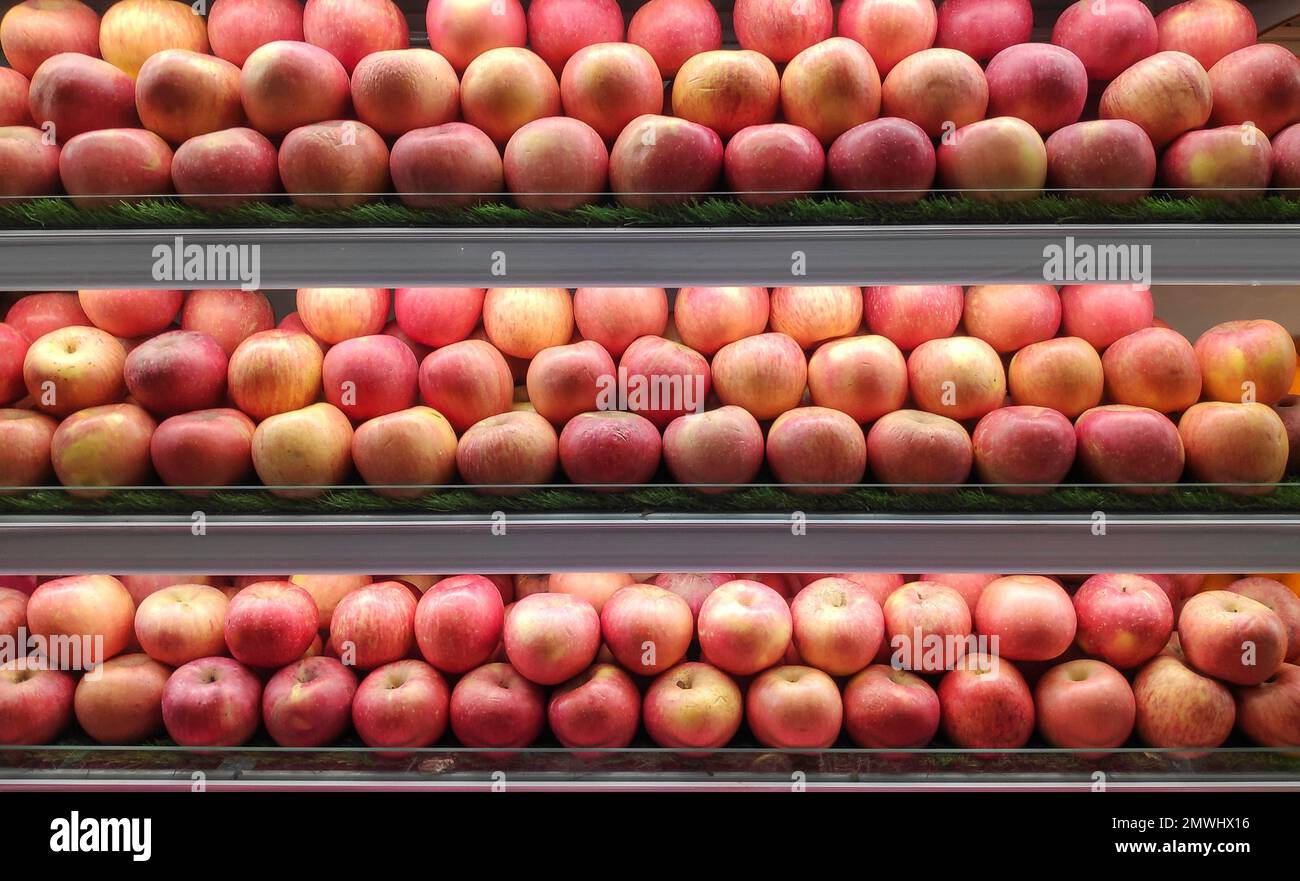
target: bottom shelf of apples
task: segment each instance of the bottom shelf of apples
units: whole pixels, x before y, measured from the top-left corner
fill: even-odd
[[[1300,747],[1300,575],[1234,576],[1100,574],[1088,577],[852,573],[839,575],[564,573],[508,576],[84,576],[0,578],[0,633],[8,645],[48,651],[46,659],[8,657],[0,668],[0,746],[23,747],[54,743],[167,744],[189,747],[361,745],[370,748],[522,748],[538,744],[585,750],[629,747],[698,750],[757,744],[766,749],[1019,750],[1026,747],[1211,750],[1222,745]],[[88,670],[67,652],[85,638],[109,660]],[[0,750],[0,764],[14,764],[19,750]]]

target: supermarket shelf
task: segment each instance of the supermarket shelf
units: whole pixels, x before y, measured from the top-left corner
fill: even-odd
[[[0,571],[16,574],[62,574],[85,571],[256,574],[271,572],[456,572],[503,573],[563,571],[728,571],[732,572],[963,571],[1087,574],[1098,571],[1189,572],[1300,571],[1300,515],[1107,515],[1102,522],[1089,515],[698,515],[674,514],[562,516],[499,514],[474,516],[206,517],[201,531],[189,517],[0,517]]]
[[[1148,247],[1151,283],[1239,284],[1300,283],[1300,224],[1070,225],[797,226],[690,228],[406,228],[89,230],[85,231],[0,231],[0,290],[44,290],[82,288],[230,288],[241,283],[233,274],[217,273],[205,280],[154,278],[155,247],[198,246],[203,249],[254,246],[259,267],[253,287],[286,288],[313,286],[528,286],[746,284],[1027,283],[1075,279],[1045,277],[1045,248]]]

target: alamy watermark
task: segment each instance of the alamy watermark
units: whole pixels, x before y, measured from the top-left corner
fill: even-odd
[[[1125,244],[1121,243],[1094,245],[1080,243],[1072,236],[1067,236],[1063,244],[1049,244],[1043,248],[1044,267],[1043,272],[1044,281],[1057,284],[1074,283],[1129,283],[1149,286],[1151,282],[1151,246],[1147,244]]]
[[[172,243],[161,243],[152,248],[152,276],[155,281],[166,282],[238,283],[240,290],[251,291],[261,288],[260,265],[260,244],[208,244],[186,243],[183,236],[175,236]]]

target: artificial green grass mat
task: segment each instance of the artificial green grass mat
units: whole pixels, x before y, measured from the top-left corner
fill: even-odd
[[[978,486],[965,486],[942,492],[904,492],[880,486],[855,487],[828,493],[797,493],[783,487],[756,485],[720,493],[704,493],[685,486],[657,485],[602,492],[564,486],[531,489],[510,495],[487,494],[463,487],[436,488],[416,498],[389,498],[363,487],[333,488],[312,499],[282,497],[260,488],[215,490],[205,495],[188,495],[161,488],[122,489],[100,498],[85,498],[56,488],[0,495],[0,515],[25,516],[83,514],[115,515],[188,514],[199,511],[209,514],[252,515],[291,513],[312,515],[385,514],[453,515],[504,512],[550,514],[675,512],[704,514],[719,513],[1003,514],[1092,513],[1300,513],[1300,481],[1291,480],[1262,495],[1234,495],[1209,486],[1190,485],[1174,487],[1167,492],[1139,493],[1093,486],[1064,486],[1034,495],[1013,495]]]
[[[309,210],[284,201],[251,204],[220,211],[203,211],[174,198],[79,208],[62,198],[0,203],[0,229],[60,229],[202,227],[560,227],[588,228],[653,226],[846,225],[1002,224],[1255,223],[1300,223],[1300,200],[1276,195],[1237,202],[1155,195],[1122,205],[1102,203],[1070,195],[1054,194],[1016,203],[987,203],[950,195],[931,195],[911,205],[852,201],[834,196],[800,198],[780,205],[755,209],[729,197],[710,197],[679,205],[637,209],[604,202],[565,212],[529,210],[498,202],[447,210],[410,209],[391,197],[377,203],[336,210]]]

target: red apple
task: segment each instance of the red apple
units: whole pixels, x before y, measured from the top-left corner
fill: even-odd
[[[746,697],[746,718],[755,737],[762,745],[777,749],[827,749],[838,738],[843,716],[842,701],[836,684],[825,672],[808,666],[778,666],[760,674],[749,686]]]
[[[55,54],[74,53],[95,57],[99,56],[99,17],[96,11],[78,0],[25,0],[8,8],[0,23],[0,48],[10,66],[24,76],[30,77],[43,61]]]
[[[437,349],[467,339],[481,320],[486,289],[478,288],[399,288],[394,291],[393,304],[397,323],[403,332],[416,342]]]
[[[413,645],[417,603],[410,590],[395,581],[386,581],[368,585],[346,595],[337,605],[331,619],[329,649],[348,665],[363,670],[372,670],[408,656]]]
[[[598,663],[555,689],[548,702],[547,715],[550,729],[563,746],[569,749],[622,749],[630,745],[639,728],[641,695],[631,678],[615,665]]]
[[[971,633],[971,612],[961,594],[949,587],[927,582],[913,582],[891,592],[882,606],[892,668],[932,673],[953,669],[965,657]]]
[[[685,345],[652,335],[639,338],[629,345],[619,360],[618,378],[627,395],[626,408],[643,416],[661,430],[679,416],[703,411],[711,384],[711,374],[708,362],[702,355]],[[617,401],[609,396],[614,391],[608,377],[601,386],[601,393],[597,397],[596,409],[611,409]]]
[[[427,493],[429,487],[451,483],[455,477],[457,438],[448,420],[432,408],[418,406],[375,418],[358,427],[352,437],[351,456],[358,472],[366,483],[377,488],[375,493],[396,498],[421,496]]]
[[[276,148],[265,136],[249,128],[232,128],[191,138],[179,146],[174,154],[171,171],[173,186],[187,204],[204,209],[223,209],[262,200],[282,191]],[[273,321],[250,324],[244,335],[274,327]],[[194,291],[193,294],[222,295],[226,291]],[[232,350],[242,336],[233,340],[227,354]],[[233,327],[227,331],[227,336],[235,336]]]
[[[226,651],[224,625],[229,603],[225,594],[218,588],[201,584],[181,582],[158,590],[143,598],[136,609],[134,621],[135,634],[143,651],[154,660],[177,667],[198,659],[223,655]]]
[[[1285,660],[1289,663],[1293,664],[1300,660],[1300,597],[1280,582],[1271,578],[1257,576],[1240,579],[1229,584],[1226,589],[1250,598],[1265,605],[1274,611],[1282,621],[1287,633],[1287,654]]]
[[[422,655],[434,666],[451,674],[464,673],[486,662],[500,645],[504,622],[502,596],[489,579],[476,575],[464,575],[442,580],[424,594],[418,605],[415,621],[415,634]]]
[[[989,96],[987,80],[978,63],[965,53],[949,48],[934,48],[919,51],[902,59],[885,78],[882,84],[882,111],[886,116],[903,118],[917,125],[931,138],[954,134],[956,130],[985,118]]]
[[[80,410],[63,421],[51,439],[51,461],[59,482],[68,487],[132,487],[148,483],[151,475],[150,446],[156,423],[143,409],[132,404],[112,404]],[[86,497],[104,496],[105,492],[87,492]]]
[[[81,307],[94,326],[123,340],[154,335],[172,326],[181,308],[185,292],[178,290],[80,290],[78,294]]]
[[[317,626],[318,630],[327,631],[331,628],[333,614],[338,605],[347,595],[372,583],[374,579],[367,575],[335,575],[317,574],[315,575],[292,575],[288,580],[308,593],[315,603],[319,613]],[[256,580],[250,583],[263,580],[283,580],[283,576],[253,576]]]
[[[509,367],[499,351],[489,344],[479,340],[465,340],[440,348],[425,359],[419,370],[419,385],[422,400],[446,417],[456,430],[463,433],[479,421],[509,411],[512,402],[513,388]]]
[[[476,423],[461,436],[456,455],[457,468],[466,485],[487,487],[514,486],[537,486],[551,483],[559,461],[558,438],[554,429],[547,420],[534,412],[515,411],[488,417]]]
[[[806,129],[781,123],[746,126],[731,137],[724,152],[724,175],[728,188],[744,203],[756,206],[774,205],[810,194],[820,189],[825,173],[825,154],[816,137]]]
[[[716,749],[729,743],[739,729],[743,714],[743,701],[741,691],[730,677],[718,668],[702,662],[686,662],[660,675],[651,685],[644,696],[643,713],[646,730],[652,740],[663,748]]]
[[[1279,615],[1266,605],[1243,595],[1224,590],[1210,590],[1199,593],[1184,604],[1178,623],[1180,642],[1189,664],[1200,672],[1237,685],[1257,685],[1273,676],[1284,662],[1287,652],[1287,628]]]
[[[143,654],[126,654],[107,661],[91,675],[84,676],[76,687],[73,706],[79,726],[98,744],[135,744],[153,737],[163,729],[162,699],[165,687],[172,673],[171,668]]]
[[[618,411],[600,411],[580,414],[567,423],[559,436],[558,450],[560,465],[572,483],[582,485],[605,484],[631,486],[649,483],[658,469],[662,450],[661,438],[658,430],[651,421],[634,413]]]
[[[547,583],[549,592],[569,594],[587,602],[600,614],[606,602],[621,589],[638,583],[630,573],[561,572],[547,575]]]
[[[252,51],[242,65],[240,84],[242,103],[251,127],[268,137],[280,138],[298,127],[344,117],[349,109],[350,93],[348,74],[339,61],[324,49],[299,40],[276,40],[265,44]]]
[[[350,74],[363,58],[373,53],[384,50],[406,49],[409,45],[409,31],[403,12],[390,0],[308,0],[303,17],[303,30],[306,41],[330,51]]]
[[[7,637],[17,640],[21,629],[25,631],[27,622],[26,615],[26,609],[29,593],[9,586],[2,586],[0,590],[0,638]]]
[[[565,594],[546,593],[533,595],[517,601],[505,622],[504,633],[505,650],[511,664],[524,677],[541,685],[555,685],[573,677],[591,664],[599,648],[601,629],[599,616],[588,603]]]
[[[690,608],[693,618],[698,617],[699,610],[707,596],[719,586],[735,579],[734,575],[722,573],[711,574],[705,573],[662,573],[655,576],[652,584],[670,591],[684,599]]]
[[[906,361],[896,345],[883,336],[870,335],[843,338],[825,343],[817,348],[808,363],[808,385],[813,402],[822,407],[830,407],[847,414],[860,423],[868,423],[904,407],[907,397]]]
[[[668,318],[668,299],[664,288],[628,287],[591,287],[578,289],[574,292],[572,302],[575,324],[583,339],[598,343],[614,358],[619,358],[632,342],[643,336],[662,336],[667,326]],[[680,315],[681,295],[679,290],[676,304]]]
[[[524,10],[518,0],[433,0],[427,5],[425,22],[431,48],[446,58],[458,73],[462,73],[471,61],[488,50],[503,47],[521,47],[525,45],[527,34],[527,24]]]
[[[209,50],[205,19],[187,4],[176,0],[119,0],[105,12],[100,24],[99,47],[104,59],[134,78],[148,58],[164,50],[183,49],[206,54]]]
[[[638,45],[614,42],[589,45],[578,50],[564,66],[560,81],[560,93],[565,114],[585,123],[598,133],[606,144],[612,143],[631,120],[644,114],[661,112],[664,104],[663,78],[650,52]]]
[[[780,414],[769,428],[766,449],[767,461],[778,481],[796,487],[806,487],[808,492],[824,492],[861,482],[867,464],[867,445],[862,429],[852,417],[837,410],[824,407],[799,407]]]
[[[75,684],[73,677],[67,673],[46,668],[43,663],[17,657],[0,664],[0,743],[9,746],[37,746],[52,743],[72,718]]]
[[[1163,653],[1150,661],[1138,673],[1133,682],[1133,690],[1136,704],[1136,731],[1142,743],[1159,749],[1192,747],[1210,749],[1220,746],[1232,732],[1236,712],[1231,692],[1222,683],[1196,672],[1175,655]]]
[[[5,323],[18,330],[30,343],[49,333],[70,326],[88,327],[92,324],[81,308],[78,295],[74,292],[43,292],[24,295],[14,302],[5,317]]]
[[[219,407],[226,397],[228,357],[218,342],[205,334],[195,331],[180,330],[168,332],[147,340],[132,350],[124,362],[124,376],[127,388],[134,400],[155,414],[163,417]]]
[[[870,53],[882,76],[886,75],[905,57],[933,46],[937,31],[937,15],[933,0],[846,0],[839,8],[837,33],[861,43]]]
[[[1136,668],[1159,653],[1167,643],[1174,626],[1174,611],[1170,599],[1157,583],[1140,575],[1105,574],[1090,577],[1075,594],[1073,601],[1078,620],[1078,642],[1084,651],[1122,669]]]
[[[971,436],[975,469],[983,483],[996,485],[999,492],[1016,493],[1040,491],[1065,479],[1074,463],[1077,445],[1075,430],[1069,420],[1059,412],[1047,408],[1027,406],[1011,406],[995,410],[982,417]]]
[[[1205,398],[1210,401],[1241,402],[1257,401],[1272,406],[1289,392],[1296,373],[1296,348],[1288,331],[1273,320],[1227,321],[1212,327],[1196,340],[1195,350],[1203,378]]]
[[[780,333],[764,333],[727,344],[717,351],[711,364],[714,386],[720,400],[725,404],[733,404],[744,408],[759,420],[772,419],[798,405],[807,384],[807,363],[800,344],[788,335]]]
[[[227,290],[197,290],[190,293],[180,312],[181,329],[205,334],[216,341],[228,357],[242,342],[254,333],[273,329],[275,325],[274,311],[266,295],[261,291]]]
[[[60,179],[73,204],[79,207],[89,207],[138,202],[145,198],[152,198],[172,192],[171,172],[172,152],[166,142],[151,132],[128,128],[93,130],[76,136],[65,144],[59,158]]]
[[[828,147],[843,133],[878,116],[880,109],[880,76],[872,56],[860,43],[846,37],[835,37],[808,47],[793,58],[783,71],[781,77],[781,103],[785,120],[810,131],[824,147]]]
[[[409,347],[394,337],[380,334],[347,339],[333,346],[323,360],[322,375],[326,399],[357,423],[409,408],[415,401],[419,366]]]
[[[557,116],[525,122],[510,137],[503,154],[505,184],[516,205],[526,209],[567,211],[598,202],[607,188],[608,170],[608,155],[605,145],[597,131],[581,120]]]
[[[1088,75],[1085,65],[1071,48],[1035,43],[1012,45],[999,52],[992,60],[985,71],[989,92],[989,117],[1009,116],[1024,119],[1044,136],[1077,122],[1082,114],[1088,97]],[[1138,0],[1128,0],[1134,5],[1146,11]]]
[[[866,325],[871,332],[885,337],[904,352],[909,352],[927,341],[953,336],[961,320],[964,307],[964,290],[958,285],[905,285],[897,286],[865,287],[863,293],[864,305],[863,314]]]
[[[961,191],[966,197],[982,201],[1018,201],[1037,197],[1045,185],[1047,172],[1047,155],[1042,138],[1032,125],[1015,117],[1003,116],[975,122],[956,130],[948,140],[941,142],[936,154],[939,179],[946,187]]]
[[[323,490],[297,488],[302,487],[331,487],[343,484],[352,472],[351,450],[353,431],[351,424],[341,411],[328,403],[319,403],[297,410],[270,416],[256,427],[252,441],[253,464],[260,480],[276,494],[286,497],[312,498],[320,495]]]
[[[1263,133],[1247,123],[1184,133],[1165,149],[1160,162],[1160,176],[1165,185],[1180,194],[1206,196],[1231,201],[1262,197],[1268,189],[1273,167],[1271,146]]]
[[[764,440],[762,430],[757,421],[748,411],[736,406],[724,406],[703,413],[680,416],[667,426],[662,441],[664,462],[675,481],[689,485],[704,485],[704,491],[717,490],[724,486],[751,483],[764,462]]]
[[[501,353],[518,358],[532,359],[544,348],[569,343],[574,332],[572,298],[566,288],[494,288],[487,291],[484,302],[483,325],[488,339]]]
[[[913,399],[919,409],[945,416],[958,421],[978,418],[1002,406],[1006,395],[1006,378],[1000,359],[992,347],[983,341],[972,337],[954,337],[925,342],[912,351],[908,358],[909,384]]]
[[[0,182],[0,197],[36,197],[57,195],[61,189],[58,167],[59,147],[46,141],[41,130],[24,126],[0,126],[0,160],[6,168],[6,175]]]
[[[673,78],[688,58],[703,52],[721,49],[722,43],[722,27],[718,12],[708,0],[651,0],[637,8],[628,25],[627,42],[646,48],[664,78]]]
[[[31,127],[34,121],[31,115],[29,102],[30,82],[26,76],[10,68],[0,68],[0,126],[8,127],[15,126]]]
[[[699,611],[698,634],[703,655],[709,662],[734,675],[749,675],[778,663],[790,645],[792,634],[792,617],[786,601],[773,589],[755,581],[737,580],[720,586],[708,595]]]
[[[1079,121],[1056,131],[1046,141],[1048,164],[1048,183],[1051,188],[1070,192],[1083,198],[1118,203],[1135,201],[1149,192],[1156,178],[1156,155],[1150,139],[1141,127],[1125,119]]]
[[[257,420],[309,406],[320,394],[323,357],[320,346],[308,334],[282,330],[257,332],[240,343],[229,359],[228,382],[231,399],[238,408]]]
[[[255,674],[238,662],[229,658],[211,657],[191,661],[174,671],[164,687],[161,701],[163,718],[168,734],[178,745],[211,747],[240,746],[252,738],[260,724],[262,685]]]
[[[743,128],[775,122],[780,102],[780,77],[772,61],[754,50],[718,50],[699,54],[687,60],[673,81],[672,96],[673,115],[710,128],[724,140],[729,139]]]
[[[695,194],[713,191],[722,172],[724,151],[721,139],[711,128],[688,120],[646,113],[630,122],[616,140],[610,152],[610,188],[619,203],[632,208],[645,208],[657,205],[685,203],[695,198]]]
[[[803,4],[794,4],[780,0],[737,0],[733,7],[734,29],[741,48],[760,52],[775,62],[788,62],[805,49],[832,36],[833,10],[830,0],[811,0]]]
[[[267,681],[262,697],[262,716],[271,739],[279,746],[300,748],[326,746],[337,740],[347,728],[357,684],[355,675],[334,658],[317,656],[303,659],[280,670]]]
[[[334,120],[301,126],[289,132],[281,143],[278,166],[285,190],[295,204],[310,209],[338,209],[373,202],[390,189],[388,148],[380,135],[368,125],[351,120]],[[338,342],[323,336],[327,342]]]
[[[847,579],[832,576],[819,579],[804,587],[791,603],[794,646],[805,663],[836,676],[852,675],[865,668],[879,651],[884,632],[884,619],[879,604],[867,588]]]
[[[1300,121],[1300,60],[1286,46],[1263,43],[1237,50],[1225,56],[1207,70],[1213,94],[1213,109],[1209,124],[1221,126],[1252,126],[1270,138],[1288,126]]]
[[[1033,23],[1033,10],[1029,0],[943,0],[938,10],[936,45],[960,50],[981,61],[987,60],[1009,46],[1029,42]]]
[[[1143,128],[1156,150],[1162,150],[1180,134],[1203,126],[1210,118],[1213,100],[1211,82],[1204,68],[1192,56],[1176,51],[1161,51],[1132,65],[1110,82],[1100,98],[1099,112],[1102,119],[1128,119]]]
[[[948,417],[917,410],[904,409],[887,414],[879,419],[867,433],[867,461],[869,471],[879,483],[899,485],[912,485],[918,489],[964,483],[969,476],[973,461],[973,448],[970,436],[960,423]]]
[[[1202,383],[1201,372],[1195,351],[1184,336],[1168,328],[1150,327],[1121,338],[1106,349],[1102,361],[1108,399],[1116,403],[1147,407],[1168,413],[1185,411],[1200,399]]]
[[[846,198],[859,201],[915,202],[928,192],[933,183],[936,172],[935,150],[929,136],[917,124],[905,119],[890,117],[864,123],[846,131],[835,140],[827,154],[827,167],[830,186]]]
[[[1012,401],[1017,405],[1040,406],[1054,409],[1072,419],[1100,403],[1104,387],[1104,377],[1102,361],[1091,344],[1077,337],[1061,337],[1032,344],[1014,354],[1008,372],[1008,385]]]
[[[1052,30],[1052,42],[1072,52],[1082,60],[1090,80],[1109,82],[1132,65],[1156,52],[1158,48],[1157,23],[1149,8],[1139,0],[1108,0],[1100,5],[1089,0],[1079,0],[1064,10],[1057,19]]]
[[[135,97],[135,86],[131,77],[106,61],[73,52],[51,54],[30,72],[29,107],[31,118],[44,133],[47,122],[54,127],[50,133],[63,145],[79,134],[104,129],[132,128],[138,125]]]
[[[1257,686],[1236,689],[1237,724],[1241,731],[1257,745],[1269,747],[1295,747],[1300,745],[1300,667],[1285,663],[1274,676]]]
[[[1159,51],[1171,50],[1184,52],[1192,56],[1207,70],[1228,54],[1256,43],[1258,29],[1251,11],[1237,0],[1188,0],[1170,6],[1156,17]]]
[[[1153,325],[1154,308],[1150,288],[1134,284],[1099,284],[1095,285],[1067,285],[1060,290],[1062,309],[1062,330],[1065,335],[1085,339],[1100,352],[1122,337]]]
[[[478,203],[503,190],[504,182],[501,156],[491,137],[467,123],[451,122],[444,125],[407,132],[395,143],[390,154],[390,173],[398,197],[405,205],[415,208],[459,207]]]
[[[683,343],[706,356],[711,356],[724,346],[742,339],[760,334],[767,328],[770,311],[770,301],[767,289],[759,287],[683,287],[678,289],[674,302],[673,320]]]
[[[149,57],[142,66],[136,79],[135,92],[136,107],[143,126],[161,136],[172,145],[178,145],[191,138],[242,125],[245,117],[241,101],[240,68],[229,61],[184,49],[168,49]]]
[[[252,667],[267,668],[282,667],[302,657],[316,635],[318,616],[316,603],[308,592],[289,582],[268,581],[250,585],[239,592],[228,604],[224,626],[226,643],[235,659]]]
[[[991,583],[982,591],[974,613],[975,630],[981,635],[990,637],[993,644],[992,650],[1002,657],[1021,661],[1042,661],[1054,659],[1066,651],[1074,640],[1076,629],[1075,611],[1069,596],[1056,581],[1042,576],[1014,575],[1001,578]]]
[[[484,131],[500,147],[504,147],[513,133],[527,123],[541,118],[559,115],[562,107],[558,79],[542,58],[525,48],[503,47],[489,50],[475,58],[465,69],[461,82],[461,104],[464,121]]]
[[[1223,491],[1244,494],[1269,493],[1285,473],[1289,455],[1289,443],[1285,426],[1279,416],[1269,407],[1260,403],[1231,403],[1210,401],[1197,404],[1188,409],[1179,420],[1178,429],[1186,455],[1187,471],[1196,482],[1219,485]]]
[[[410,131],[455,121],[459,115],[459,83],[451,64],[437,52],[421,48],[380,51],[364,56],[351,75],[351,97],[358,118],[386,138],[396,138]]]
[[[1184,445],[1177,428],[1166,416],[1152,409],[1123,405],[1109,405],[1090,409],[1078,417],[1075,424],[1079,465],[1088,476],[1097,482],[1131,487],[1135,485],[1177,483],[1182,473],[1185,460]]]
[[[1016,750],[1025,746],[1034,732],[1035,712],[1033,699],[1025,679],[1010,661],[985,654],[974,654],[966,656],[960,668],[947,673],[941,681],[938,690],[944,732],[952,743],[961,749],[989,749]]]
[[[546,698],[543,689],[522,676],[509,664],[490,663],[469,672],[457,682],[450,699],[450,719],[453,732],[462,745],[468,747],[518,748],[527,747],[537,738],[543,729],[546,711]]]
[[[373,748],[421,748],[431,746],[441,738],[447,727],[449,716],[450,691],[442,676],[430,666],[418,660],[401,660],[372,671],[358,686],[352,702],[352,720],[358,734],[366,745]]]
[[[854,676],[844,688],[843,701],[845,731],[855,744],[864,749],[889,749],[910,750],[924,748],[932,741],[939,728],[940,718],[939,698],[933,688],[919,675],[882,664],[873,664]]]
[[[684,659],[694,634],[694,619],[691,608],[685,599],[664,588],[641,584],[624,587],[612,595],[599,612],[604,643],[621,666],[633,674],[655,675],[676,665]]]
[[[220,0],[212,5],[207,18],[208,35],[213,54],[241,67],[253,51],[271,41],[303,41],[303,8],[297,0]]]
[[[1124,746],[1132,733],[1136,716],[1136,701],[1130,684],[1118,670],[1100,661],[1089,659],[1079,659],[1060,664],[1043,675],[1035,686],[1035,703],[1039,731],[1052,747],[1060,749],[1109,749]]]

